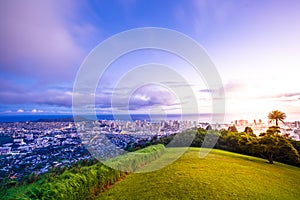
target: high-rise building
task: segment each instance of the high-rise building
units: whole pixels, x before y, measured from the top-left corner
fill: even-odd
[[[300,128],[300,121],[295,121],[295,126],[296,128]]]

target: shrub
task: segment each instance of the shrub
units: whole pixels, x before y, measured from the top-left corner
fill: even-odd
[[[5,199],[92,199],[100,192],[106,189],[107,187],[126,175],[128,172],[123,172],[114,168],[111,168],[99,162],[93,165],[81,167],[77,165],[75,168],[67,169],[61,174],[57,176],[51,177],[46,180],[44,179],[32,184],[25,186],[25,189],[18,193],[14,193],[14,187],[5,197]],[[116,165],[117,169],[125,165],[132,171],[134,171],[140,167],[143,166],[159,157],[165,151],[164,145],[160,145],[150,146],[144,149],[126,154],[112,159],[107,162],[109,162]]]

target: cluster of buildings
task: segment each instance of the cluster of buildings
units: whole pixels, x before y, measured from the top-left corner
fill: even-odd
[[[0,178],[10,177],[11,178],[22,178],[24,175],[33,173],[40,174],[49,171],[52,167],[64,165],[70,165],[73,163],[83,159],[89,159],[92,157],[84,147],[73,123],[65,122],[15,122],[13,123],[0,123]]]
[[[274,125],[272,122],[264,123],[261,119],[257,120],[254,119],[253,122],[250,122],[246,120],[236,120],[231,123],[231,124],[236,126],[238,131],[240,132],[244,131],[245,127],[247,126],[252,128],[254,133],[257,135],[258,135],[263,132],[267,132],[266,131],[269,127]],[[299,141],[300,139],[300,121],[293,121],[295,122],[290,122],[280,123],[280,130],[282,135],[286,135],[293,139],[294,140]]]
[[[190,128],[197,126],[196,122],[186,121],[180,121],[174,120],[155,122],[150,122],[145,120],[127,121],[113,120],[115,121],[103,120],[98,121],[84,121],[76,124],[78,133],[79,133],[82,140],[82,142],[92,155],[98,159],[103,160],[120,155],[127,152],[126,150],[145,144],[145,146],[153,140],[154,135],[156,139],[178,133]]]
[[[102,120],[98,121],[64,122],[20,122],[0,123],[0,179],[7,177],[21,179],[24,175],[33,173],[40,174],[44,173],[57,166],[68,166],[75,162],[85,159],[91,159],[94,157],[101,159],[106,159],[124,153],[126,149],[137,144],[150,142],[154,136],[161,137],[180,132],[195,125],[195,123],[186,121],[182,122],[176,121],[165,121],[154,123],[139,120],[131,122],[110,120]]]

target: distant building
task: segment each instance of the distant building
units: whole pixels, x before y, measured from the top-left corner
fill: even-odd
[[[24,139],[14,139],[13,143],[14,141],[14,144],[18,145],[22,145],[27,144],[22,140]]]
[[[33,134],[26,134],[25,136],[27,140],[33,140],[34,139]]]
[[[0,147],[0,155],[4,155],[12,153],[11,152],[11,147]]]
[[[295,121],[295,128],[300,128],[300,121]]]
[[[7,143],[2,145],[4,147],[9,147],[13,145],[13,143]]]
[[[24,151],[30,151],[31,150],[31,146],[21,146],[17,148],[19,149],[17,150]]]
[[[238,125],[243,126],[244,126],[248,125],[248,121],[246,120],[239,120],[238,123]]]

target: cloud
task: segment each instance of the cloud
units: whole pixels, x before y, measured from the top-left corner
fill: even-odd
[[[44,110],[40,110],[34,109],[30,112],[35,113],[42,113],[43,111]]]
[[[67,0],[59,1],[53,1],[47,0],[43,1],[33,0],[24,1],[10,0],[0,1],[0,76],[0,102],[3,112],[5,107],[10,105],[12,107],[19,105],[29,113],[41,112],[41,107],[45,106],[64,107],[69,109],[72,105],[72,82],[75,78],[75,74],[83,58],[94,45],[92,41],[99,36],[99,28],[81,16],[86,16],[86,6],[84,1],[71,1]],[[8,108],[14,112],[18,109]]]
[[[107,93],[98,93],[96,96],[96,107],[101,109],[106,108],[112,108],[118,111],[128,111],[126,110],[136,111],[140,110],[141,111],[150,109],[154,106],[171,107],[177,108],[179,106],[179,102],[171,92],[164,88],[160,86],[152,85],[148,85],[140,88],[135,91],[130,95],[131,88],[123,88],[123,90],[115,90],[111,95],[107,95]],[[181,102],[184,103],[186,102]]]
[[[230,81],[226,83],[223,86],[224,89],[226,93],[236,92],[240,92],[246,90],[247,88],[247,83],[239,81]]]
[[[178,105],[179,102],[176,99],[173,94],[168,91],[167,89],[157,86],[147,86],[141,88],[134,93],[131,97],[129,103],[129,109],[132,110],[145,109],[149,108],[153,106],[171,106]]]
[[[281,102],[299,103],[300,95],[300,93],[286,93],[284,94],[279,94],[274,96],[273,99],[274,99]]]
[[[286,93],[275,95],[274,97],[280,98],[281,97],[296,97],[300,96],[300,92],[295,92],[293,93]]]
[[[5,0],[0,2],[0,27],[1,31],[0,38],[0,62],[1,70],[14,74],[31,76],[43,81],[64,80],[69,79],[75,75],[75,71],[79,66],[86,52],[79,43],[83,38],[87,39],[90,32],[95,32],[96,28],[92,25],[84,22],[75,24],[72,20],[76,15],[78,3],[71,1],[41,1],[35,0],[21,1],[13,0],[7,1]]]
[[[80,99],[80,103],[83,107],[94,106],[98,109],[109,109],[113,108],[119,110],[135,110],[146,109],[153,106],[174,106],[178,105],[178,102],[172,93],[165,88],[158,86],[145,86],[135,91],[131,96],[123,95],[132,89],[124,87],[120,90],[116,90],[106,89],[99,91],[95,94],[74,94]],[[36,105],[43,105],[70,108],[72,107],[72,100],[73,92],[65,87],[57,89],[37,90],[35,91],[30,88],[8,81],[4,81],[0,79],[0,83],[4,83],[0,87],[0,104],[5,105],[33,105],[27,109],[32,113],[36,113],[41,112],[41,110],[33,107]],[[95,100],[95,105],[89,105],[92,103],[88,101],[89,97]]]
[[[19,104],[35,104],[52,105],[66,107],[71,107],[72,103],[72,92],[56,91],[52,90],[48,90],[43,92],[25,91],[23,92],[9,91],[0,91],[0,104],[10,105]]]
[[[25,111],[22,109],[18,109],[17,112],[19,113],[23,113]]]
[[[275,100],[279,101],[286,102],[298,101],[300,98],[300,93],[298,92],[292,92],[290,93],[281,93],[265,95],[254,97],[257,99],[264,99]]]

